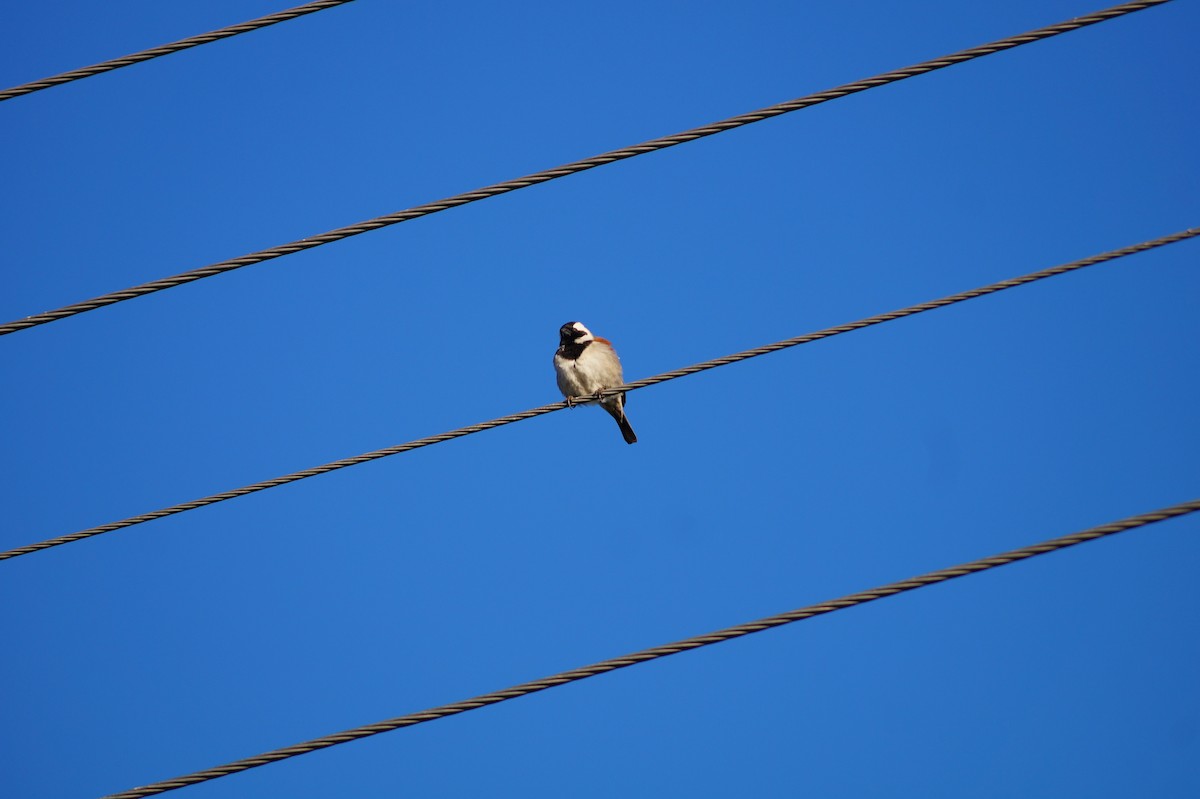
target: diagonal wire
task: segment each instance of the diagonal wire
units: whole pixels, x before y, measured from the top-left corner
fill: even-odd
[[[351,741],[465,712],[656,659],[733,639],[1009,564],[1200,510],[1200,498],[1035,544],[780,614],[589,665],[465,700],[355,728],[175,778],[110,795],[103,799],[138,799],[225,776]]]
[[[598,393],[592,399],[642,388],[773,352],[965,301],[1195,237],[1200,235],[1200,226],[1158,238],[908,307],[721,357],[636,381]],[[351,466],[436,444],[567,408],[566,401],[553,403],[428,437],[358,455],[198,499],[6,551],[0,552],[0,560],[9,559],[209,505]]]
[[[13,87],[0,91],[0,101],[6,100],[138,63],[272,25],[329,8],[345,4],[354,0],[319,0],[272,14],[153,48]]]
[[[552,180],[600,166],[698,139],[863,91],[923,74],[1162,4],[1171,0],[1137,0],[1066,21],[847,84],[669,136],[655,139],[461,194],[235,258],[9,322],[0,325],[1,336],[269,260]]]

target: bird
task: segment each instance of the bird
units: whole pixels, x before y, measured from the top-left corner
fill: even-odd
[[[570,406],[574,400],[623,384],[623,375],[620,361],[610,341],[592,334],[581,322],[573,321],[562,325],[559,332],[560,344],[553,357],[558,386]],[[625,415],[625,393],[600,398],[599,405],[615,419],[627,444],[637,443],[637,438]]]

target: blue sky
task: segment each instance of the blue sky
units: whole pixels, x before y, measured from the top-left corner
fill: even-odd
[[[598,409],[565,411],[0,564],[3,795],[33,798],[98,796],[829,598],[1196,497],[1200,244],[1195,241],[636,392],[627,409],[641,442],[630,448]],[[930,75],[0,339],[0,547],[9,548],[557,400],[550,360],[562,322],[578,319],[617,344],[630,380],[1197,226],[1197,4],[1180,1]],[[1099,9],[1098,1],[761,3],[357,3],[3,104],[1,322],[785,100]],[[1199,518],[1189,517],[962,580],[186,789],[185,796],[632,795],[1194,796],[1200,788]],[[49,2],[0,5],[0,85],[9,86],[279,10],[279,0]]]

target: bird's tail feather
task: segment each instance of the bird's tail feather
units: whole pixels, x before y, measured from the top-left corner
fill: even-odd
[[[602,407],[616,420],[626,444],[633,444],[637,442],[637,437],[627,419],[623,410],[623,401],[618,405],[602,404]],[[624,400],[623,395],[620,400]]]
[[[621,430],[624,439],[627,444],[633,444],[637,442],[637,437],[625,416],[623,414],[617,418],[617,422]]]

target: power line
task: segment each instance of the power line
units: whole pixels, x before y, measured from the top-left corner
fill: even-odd
[[[465,712],[649,661],[789,624],[1041,555],[1200,510],[1200,498],[1035,544],[780,614],[589,665],[465,700],[355,728],[211,768],[104,797],[108,799],[138,799],[225,776],[351,741]]]
[[[1171,0],[1140,0],[1129,2],[1070,20],[837,87],[697,128],[612,151],[518,178],[376,218],[122,290],[0,325],[1,336],[276,258],[309,249],[364,233],[584,171],[589,169],[705,137],[880,86],[888,84],[1026,44],[1165,3]]]
[[[639,380],[599,393],[603,396],[642,388],[773,352],[965,301],[1195,237],[1200,235],[1200,226],[1169,235],[934,300],[732,354]],[[358,455],[220,493],[10,550],[0,553],[0,560],[9,559],[231,499],[329,472],[458,438],[567,408],[566,402],[557,402],[428,437]]]
[[[114,59],[24,84],[0,91],[0,101],[6,100],[138,63],[275,24],[326,9],[345,4],[354,0],[319,0],[269,15]]]

